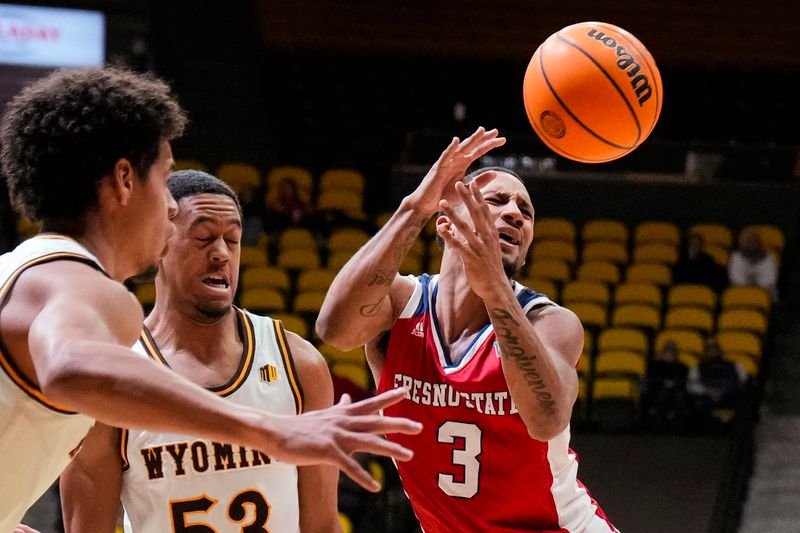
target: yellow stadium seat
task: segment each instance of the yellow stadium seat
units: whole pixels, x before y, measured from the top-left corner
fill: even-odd
[[[582,262],[597,261],[607,261],[622,265],[627,264],[629,258],[627,249],[624,245],[618,242],[600,241],[594,241],[586,244],[581,251]]]
[[[283,270],[276,267],[261,265],[248,267],[244,269],[241,275],[239,284],[242,289],[247,289],[257,287],[272,287],[287,292],[290,290],[291,286],[288,274]]]
[[[258,168],[251,164],[236,162],[226,163],[219,166],[217,170],[217,177],[226,183],[236,191],[241,191],[248,187],[258,189],[261,185],[261,177]]]
[[[570,272],[569,265],[564,260],[550,259],[544,259],[534,262],[530,269],[529,274],[532,277],[547,279],[558,282],[564,282],[570,279]]]
[[[624,245],[627,244],[629,233],[628,229],[622,222],[615,220],[594,220],[584,223],[582,230],[582,239],[584,243],[595,241],[608,241],[619,242]]]
[[[617,306],[612,313],[611,324],[616,327],[635,327],[656,330],[660,327],[661,319],[660,312],[652,306],[640,304],[630,304],[626,305]]]
[[[624,376],[639,379],[646,373],[646,359],[640,354],[632,351],[616,350],[614,351],[601,351],[596,358],[594,365],[594,370],[595,376],[599,377]]]
[[[594,303],[582,302],[573,304],[569,309],[577,315],[584,327],[592,327],[601,328],[606,326],[607,322],[607,314],[606,307]]]
[[[259,313],[268,313],[274,311],[284,311],[286,307],[283,293],[276,289],[268,287],[256,287],[243,290],[240,297],[240,302],[242,307],[248,310]]]
[[[717,334],[716,337],[720,348],[723,353],[745,353],[755,359],[760,359],[762,355],[762,345],[759,337],[752,333],[744,331],[738,331],[732,330],[730,331],[723,331]]]
[[[293,311],[296,313],[316,314],[320,310],[325,298],[326,292],[320,291],[304,291],[298,293],[295,297],[293,305]]]
[[[279,239],[278,247],[281,251],[290,249],[317,250],[317,242],[310,230],[304,228],[294,227],[290,227],[283,231]]]
[[[646,357],[649,351],[649,345],[647,337],[641,330],[632,328],[612,327],[603,330],[599,335],[597,343],[598,351],[615,351],[619,350],[628,351],[633,351],[640,354],[641,356]]]
[[[564,218],[547,217],[535,220],[534,229],[534,234],[536,239],[549,240],[561,240],[571,242],[575,242],[576,232],[576,228],[574,223]]]
[[[135,287],[135,295],[143,307],[150,307],[155,304],[156,296],[155,282],[147,282],[145,283],[137,283]]]
[[[437,255],[431,257],[428,262],[428,267],[427,269],[428,273],[435,274],[440,272],[441,267],[442,255]]]
[[[579,360],[578,364],[577,369],[579,376],[588,377],[592,375],[592,370],[593,366],[592,361],[592,357],[590,353],[582,350]]]
[[[305,249],[287,249],[279,252],[277,260],[277,265],[283,268],[293,270],[316,269],[320,268],[320,260],[318,252],[314,249],[309,250]]]
[[[674,265],[678,259],[678,249],[673,245],[660,242],[650,242],[642,244],[637,244],[633,251],[633,263],[659,263],[667,265]]]
[[[268,264],[266,250],[261,247],[242,246],[240,249],[240,266],[243,267],[265,266]]]
[[[735,352],[724,353],[724,359],[740,365],[747,372],[748,376],[752,377],[757,375],[759,370],[759,363],[748,355],[750,354]]]
[[[328,258],[327,264],[327,268],[334,271],[339,271],[353,256],[354,252],[343,251],[339,251],[331,254]]]
[[[702,237],[704,245],[720,246],[730,250],[732,244],[733,238],[731,230],[726,226],[722,224],[710,223],[705,224],[695,224],[688,229],[687,234],[698,234]]]
[[[680,231],[676,225],[670,222],[658,221],[646,221],[638,225],[634,231],[634,241],[637,246],[643,244],[658,243],[665,244],[674,249],[679,245],[681,240]]]
[[[309,325],[303,318],[297,315],[289,313],[272,313],[269,317],[275,320],[280,320],[286,330],[296,334],[304,339],[308,339],[310,335]]]
[[[754,225],[750,225],[742,229],[740,234],[750,230],[754,231],[760,236],[762,243],[767,250],[771,250],[780,255],[785,247],[785,239],[783,231],[779,228],[777,226],[764,224],[756,224]]]
[[[766,317],[759,311],[748,309],[732,309],[730,310],[724,310],[718,315],[717,327],[719,331],[736,330],[749,331],[761,335],[765,334],[768,326]]]
[[[660,288],[654,284],[642,283],[624,283],[617,286],[614,293],[614,300],[616,305],[635,304],[644,304],[649,305],[660,311],[663,303],[663,297]]]
[[[683,329],[664,329],[657,334],[654,345],[657,352],[661,351],[665,342],[669,340],[673,342],[677,345],[679,352],[692,354],[698,356],[704,352],[704,343],[702,335],[695,330]]]
[[[553,281],[544,278],[530,277],[527,277],[516,280],[523,285],[535,291],[545,295],[553,301],[555,302],[559,302],[559,293],[557,285]]]
[[[401,274],[414,274],[418,275],[423,273],[425,269],[423,266],[422,256],[407,255],[403,260],[400,265],[398,271]]]
[[[578,267],[576,277],[577,279],[604,282],[610,284],[617,284],[620,280],[620,275],[619,268],[613,263],[601,261],[592,261],[583,263]]]
[[[762,312],[766,315],[769,315],[772,303],[769,294],[765,289],[758,287],[733,286],[724,290],[722,297],[722,309],[725,310],[737,308],[749,308],[758,310]]]
[[[594,380],[592,397],[594,401],[606,399],[621,399],[633,401],[638,404],[639,394],[638,383],[634,380],[623,378],[598,378]]]
[[[710,288],[706,286],[697,284],[679,284],[671,287],[668,292],[667,297],[667,303],[668,307],[694,306],[712,310],[716,307],[717,298],[715,292]]]
[[[342,169],[331,169],[327,170],[320,175],[319,186],[320,193],[330,190],[347,190],[355,193],[360,196],[363,195],[365,180],[363,175],[358,170],[341,168]]]
[[[700,360],[699,356],[689,352],[679,352],[678,359],[679,361],[689,368],[694,368],[699,366]]]
[[[197,170],[207,172],[208,168],[206,164],[198,160],[192,159],[176,159],[174,162],[174,170]]]
[[[353,525],[352,520],[345,514],[341,512],[338,513],[339,523],[343,533],[353,533]]]
[[[17,236],[20,240],[29,238],[41,232],[42,225],[41,222],[34,222],[19,214],[16,224]]]
[[[313,179],[310,171],[304,168],[295,166],[279,166],[271,169],[266,176],[267,188],[267,195],[265,199],[267,203],[271,203],[278,194],[279,186],[284,179],[288,179],[294,182],[297,188],[298,194],[305,202],[310,203],[313,186]]]
[[[365,360],[365,351],[363,346],[360,346],[348,351],[342,351],[327,343],[322,343],[318,348],[320,352],[331,364],[339,362],[354,364],[364,364]]]
[[[337,210],[345,213],[352,218],[361,219],[365,218],[363,211],[363,200],[362,196],[347,190],[329,190],[320,194],[317,203],[318,210]]]
[[[665,317],[664,324],[666,328],[675,329],[694,329],[704,333],[708,333],[713,330],[714,325],[714,321],[712,313],[704,309],[693,307],[676,307],[668,310]]]
[[[662,264],[634,263],[627,268],[626,275],[626,281],[629,283],[643,283],[654,284],[660,286],[666,286],[671,284],[672,280],[672,273],[669,267]]]
[[[584,341],[582,351],[584,353],[590,354],[594,353],[594,337],[591,331],[584,329]]]
[[[341,228],[333,231],[328,240],[328,248],[331,253],[342,251],[350,252],[351,255],[357,251],[370,239],[370,235],[363,230],[352,228]]]
[[[298,292],[318,291],[327,292],[336,275],[336,272],[328,269],[308,269],[300,272],[297,281],[297,288]]]
[[[553,240],[535,240],[530,252],[530,256],[533,262],[548,259],[557,259],[565,261],[571,264],[575,263],[577,259],[577,250],[575,244],[569,241]]]
[[[703,250],[709,255],[713,258],[716,263],[722,266],[727,267],[730,254],[730,250],[725,247],[717,245],[704,245]]]
[[[341,362],[337,362],[332,365],[331,370],[332,373],[338,376],[348,379],[361,388],[367,391],[370,387],[370,383],[367,369],[363,362],[361,364],[357,364]]]
[[[582,280],[577,280],[568,283],[563,287],[562,294],[562,301],[564,305],[568,307],[574,303],[583,302],[590,302],[597,303],[607,308],[610,298],[610,292],[607,285],[599,282]]]

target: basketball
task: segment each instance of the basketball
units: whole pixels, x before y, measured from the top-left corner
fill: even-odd
[[[552,35],[539,46],[528,65],[523,84],[523,97],[528,119],[539,137],[548,147],[566,158],[585,163],[601,163],[620,158],[635,149],[651,134],[659,116],[663,100],[662,80],[652,56],[638,39],[628,32],[614,25],[598,22],[583,22],[566,27]]]

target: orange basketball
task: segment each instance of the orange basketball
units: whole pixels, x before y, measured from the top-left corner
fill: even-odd
[[[663,99],[662,81],[652,56],[637,38],[617,26],[599,22],[585,22],[569,26],[550,36],[535,52],[526,71],[523,87],[524,103],[529,121],[542,141],[561,156],[585,163],[602,163],[622,157],[640,145],[651,133],[659,116]]]

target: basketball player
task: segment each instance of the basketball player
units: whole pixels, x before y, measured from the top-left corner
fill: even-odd
[[[0,533],[11,532],[26,510],[60,474],[96,418],[109,425],[196,435],[257,449],[284,463],[337,465],[365,487],[377,490],[376,483],[349,455],[356,449],[409,459],[407,450],[372,433],[384,431],[414,431],[418,424],[372,414],[397,400],[393,395],[288,418],[247,407],[230,411],[228,402],[160,365],[144,360],[130,350],[141,330],[142,309],[120,282],[158,263],[171,225],[166,215],[176,207],[165,185],[173,165],[169,141],[181,134],[187,118],[162,82],[115,69],[60,70],[24,89],[9,105],[0,134],[3,172],[15,203],[29,219],[43,222],[44,233],[26,241],[0,259],[0,470]]]
[[[324,359],[313,346],[293,333],[285,332],[279,322],[238,309],[232,305],[238,282],[239,258],[242,229],[241,209],[234,192],[216,177],[197,171],[178,171],[169,179],[168,186],[179,207],[173,221],[176,227],[156,278],[157,300],[134,349],[238,405],[261,406],[274,413],[287,415],[330,406],[333,398],[332,382]],[[111,428],[99,423],[90,431],[82,449],[60,477],[67,531],[114,532],[121,494],[131,532],[179,531],[201,521],[219,531],[230,531],[237,523],[279,531],[333,531],[339,527],[336,501],[338,470],[330,466],[303,466],[273,462],[253,449],[181,435]],[[253,504],[252,521],[241,514],[245,503]]]
[[[506,141],[494,130],[479,129],[464,142],[454,139],[413,193],[406,197],[387,224],[343,267],[329,290],[316,327],[322,339],[344,350],[366,343],[368,360],[380,392],[403,386],[409,389],[408,400],[384,410],[388,413],[412,417],[423,422],[425,430],[417,437],[389,437],[415,451],[415,461],[398,465],[401,481],[425,532],[510,532],[514,531],[606,533],[616,531],[576,478],[577,458],[568,448],[570,415],[578,390],[576,366],[582,348],[583,330],[575,314],[510,279],[524,263],[534,232],[534,210],[524,183],[512,172],[497,168],[480,169],[465,178],[465,170],[482,155]],[[445,246],[440,275],[397,276],[398,268],[425,223],[439,210],[436,229]]]

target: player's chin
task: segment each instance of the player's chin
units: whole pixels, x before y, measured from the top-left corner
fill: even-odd
[[[503,269],[506,275],[509,279],[513,278],[519,271],[522,265],[520,265],[517,257],[511,257],[504,255],[502,258],[502,263]]]
[[[210,301],[206,300],[196,306],[197,310],[206,318],[214,320],[222,318],[232,309],[232,301],[224,300]]]

